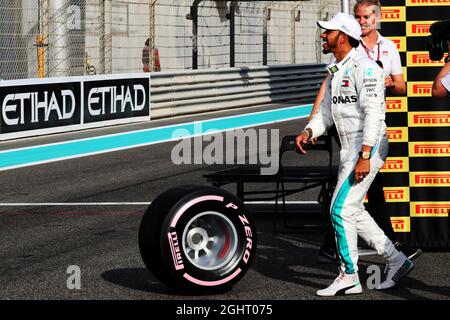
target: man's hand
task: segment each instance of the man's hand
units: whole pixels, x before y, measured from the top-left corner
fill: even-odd
[[[304,130],[296,137],[295,142],[296,147],[299,152],[303,154],[304,154],[308,153],[303,149],[303,145],[307,143],[309,138],[309,133],[305,130]]]
[[[356,182],[361,182],[370,172],[370,161],[369,159],[365,160],[366,159],[359,158],[359,159],[355,167],[354,173]]]

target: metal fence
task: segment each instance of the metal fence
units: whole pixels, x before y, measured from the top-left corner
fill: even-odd
[[[148,38],[150,72],[159,69],[165,71],[285,64],[326,62],[327,58],[321,54],[320,32],[316,25],[316,20],[328,18],[340,9],[340,0],[274,1],[140,0],[2,0],[0,6],[0,78],[13,79],[44,77],[139,72],[144,70],[143,55],[145,44]]]
[[[160,72],[152,74],[151,89],[151,96],[152,106],[151,115],[152,119],[177,115],[198,113],[208,111],[227,109],[278,102],[291,102],[295,101],[300,103],[313,102],[326,73],[325,64],[289,64],[287,65],[280,65],[197,70],[187,70],[172,72]]]

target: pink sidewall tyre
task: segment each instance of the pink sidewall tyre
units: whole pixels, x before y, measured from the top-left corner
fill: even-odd
[[[145,265],[156,278],[168,286],[176,289],[190,291],[213,292],[229,289],[241,279],[250,267],[256,251],[257,237],[254,221],[242,202],[234,195],[222,189],[208,186],[187,185],[170,189],[158,196],[151,204],[145,213],[139,229],[139,249]]]

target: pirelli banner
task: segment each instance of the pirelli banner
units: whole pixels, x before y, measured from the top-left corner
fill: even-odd
[[[0,101],[1,105],[0,128],[0,140],[4,140],[60,132],[125,123],[148,120],[150,119],[150,79],[148,75],[142,74],[125,74],[123,75],[113,75],[39,79],[4,81],[0,81]]]
[[[432,81],[444,64],[445,54],[442,61],[430,61],[428,51],[427,40],[430,25],[436,21],[450,19],[450,0],[383,0],[382,5],[382,13],[381,34],[392,40],[396,44],[401,56],[404,75],[407,82],[407,97],[387,97],[387,119],[390,153],[383,170],[384,190],[394,230],[400,233],[405,243],[429,249],[450,249],[450,225],[449,221],[450,201],[450,99],[437,100],[431,97]]]

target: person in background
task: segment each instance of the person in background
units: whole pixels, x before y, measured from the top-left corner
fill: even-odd
[[[357,0],[354,9],[354,15],[361,27],[362,33],[359,45],[356,50],[366,56],[371,60],[376,62],[384,71],[385,79],[384,84],[386,89],[393,95],[404,95],[406,92],[406,86],[403,74],[400,55],[394,43],[381,35],[378,31],[381,14],[381,6],[378,0]],[[392,225],[384,196],[382,175],[378,174],[372,184],[368,191],[368,203],[369,211],[376,222],[389,238],[393,240],[397,248],[402,250],[410,259],[414,259],[418,257],[422,254],[422,250],[418,248],[410,248],[403,245],[397,235],[394,231]],[[328,262],[337,261],[336,245],[331,225],[329,223],[325,238],[324,243],[319,250],[319,254],[318,258],[320,262]],[[324,95],[326,78],[321,86],[308,121],[312,119],[317,112],[321,101]],[[334,126],[329,129],[328,134],[335,137],[336,141],[340,148],[340,143]],[[333,56],[330,62],[334,62]]]
[[[442,98],[447,97],[450,91],[450,55],[449,53],[445,59],[445,64],[436,77],[435,77],[432,88],[432,96],[436,98]],[[448,52],[450,52],[450,41],[447,41],[448,47],[447,53]]]
[[[150,72],[150,53],[149,42],[149,38],[146,39],[145,45],[142,51],[142,55],[143,71],[146,72]]]

